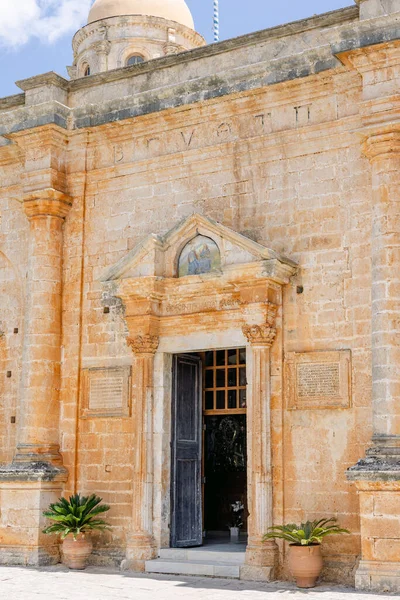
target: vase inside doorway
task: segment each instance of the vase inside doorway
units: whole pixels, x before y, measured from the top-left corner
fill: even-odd
[[[239,543],[240,530],[243,525],[243,520],[244,504],[240,501],[235,501],[231,506],[231,515],[232,513],[230,528],[230,541],[233,543]]]

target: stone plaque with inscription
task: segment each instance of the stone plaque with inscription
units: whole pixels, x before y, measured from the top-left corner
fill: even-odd
[[[82,386],[82,409],[81,413],[83,417],[91,417],[96,416],[100,417],[113,416],[130,416],[130,410],[131,368],[128,366],[124,367],[98,368],[83,369]]]
[[[351,404],[351,352],[347,350],[336,351],[299,353],[287,353],[285,363],[285,390],[288,410],[299,410],[345,408],[349,408]]]

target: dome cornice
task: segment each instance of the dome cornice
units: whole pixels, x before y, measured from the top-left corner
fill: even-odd
[[[74,53],[78,52],[79,47],[83,41],[91,37],[98,32],[102,32],[105,38],[109,28],[124,28],[128,26],[132,26],[139,25],[143,28],[148,29],[155,28],[164,31],[169,28],[178,30],[182,36],[195,46],[200,46],[206,43],[203,37],[194,30],[179,23],[161,18],[138,15],[126,15],[108,18],[88,24],[77,31],[73,38],[72,44]]]

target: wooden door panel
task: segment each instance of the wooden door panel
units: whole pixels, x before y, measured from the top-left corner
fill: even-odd
[[[172,415],[173,433],[172,440],[171,491],[171,547],[188,547],[202,545],[202,508],[201,485],[202,433],[201,359],[195,356],[182,355],[174,357],[173,372],[173,400]]]

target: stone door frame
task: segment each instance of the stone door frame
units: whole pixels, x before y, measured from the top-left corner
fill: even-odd
[[[195,214],[164,237],[152,236],[109,271],[105,284],[108,293],[120,298],[125,306],[125,319],[129,333],[127,341],[133,352],[132,402],[134,467],[132,527],[128,535],[126,568],[143,571],[145,561],[157,557],[160,547],[169,547],[171,438],[172,354],[242,347],[247,348],[248,398],[247,410],[248,446],[248,499],[249,513],[246,561],[241,574],[243,578],[269,580],[274,578],[277,559],[277,547],[274,542],[262,544],[262,536],[273,521],[271,450],[271,360],[270,349],[281,326],[282,289],[296,270],[294,263],[226,228]],[[177,265],[182,248],[198,234],[212,239],[221,251],[221,270],[200,275],[177,276]],[[281,370],[281,364],[273,366]]]

